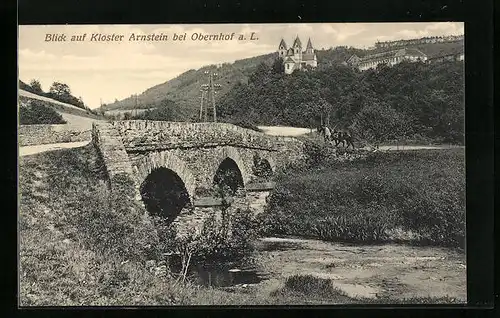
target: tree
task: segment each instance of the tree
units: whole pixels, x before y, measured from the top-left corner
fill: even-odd
[[[407,126],[404,115],[398,112],[385,103],[381,102],[366,104],[355,117],[352,126],[351,126],[357,135],[371,142],[379,143],[385,141],[406,135]]]
[[[34,79],[32,80],[31,80],[29,85],[31,86],[33,92],[38,94],[42,94],[44,93],[40,83],[38,80]]]
[[[276,74],[283,74],[285,70],[283,62],[283,59],[280,57],[279,57],[274,60],[274,61],[271,68],[272,72]]]
[[[72,97],[71,92],[71,91],[68,85],[63,83],[58,82],[54,82],[50,88],[49,90],[50,94],[54,96],[54,97],[67,98]]]

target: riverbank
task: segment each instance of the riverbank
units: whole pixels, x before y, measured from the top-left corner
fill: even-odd
[[[239,273],[235,272],[234,277],[242,277],[235,285],[219,287],[215,286],[199,290],[192,300],[193,305],[225,305],[302,304],[357,304],[372,303],[387,304],[410,303],[466,303],[466,275],[465,254],[452,249],[432,247],[418,247],[399,244],[359,245],[346,244],[299,238],[264,237],[256,241],[257,249],[254,257],[255,265]],[[291,278],[308,282],[310,286],[306,288],[290,284]],[[214,272],[210,273],[214,285],[222,283],[217,278],[228,274]],[[257,273],[261,280],[256,282],[256,277],[248,274],[253,272]]]

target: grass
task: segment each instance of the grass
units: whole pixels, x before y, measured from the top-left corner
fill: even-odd
[[[428,244],[464,248],[465,238],[465,154],[463,149],[450,149],[370,154],[366,159],[342,162],[331,160],[326,156],[317,158],[301,169],[292,169],[287,171],[278,178],[277,186],[271,196],[267,213],[262,214],[265,233],[275,235],[295,235],[318,238],[326,240],[365,243],[370,243],[402,241],[419,244]]]
[[[127,189],[127,179],[115,180],[115,184],[122,184],[111,193],[106,186],[106,177],[95,148],[88,147],[60,150],[20,158],[19,173],[20,302],[21,306],[72,306],[203,305],[271,305],[345,303],[364,302],[350,298],[318,278],[299,275],[277,283],[271,291],[245,289],[234,292],[197,286],[190,282],[178,283],[170,275],[161,275],[147,266],[148,260],[158,259],[158,240],[157,231]],[[326,206],[333,201],[346,205],[352,202],[346,194],[356,190],[359,207],[369,206],[370,196],[359,195],[366,189],[383,197],[381,190],[401,191],[393,182],[406,172],[405,180],[418,180],[418,176],[426,180],[422,184],[413,182],[413,187],[423,186],[433,190],[445,181],[451,184],[449,176],[456,174],[460,154],[455,152],[426,152],[417,154],[394,154],[390,157],[373,157],[361,163],[346,162],[332,166],[325,164],[320,167],[309,168],[308,172],[281,176],[279,194],[286,198],[285,208],[293,208],[300,203],[301,209],[289,210],[296,213],[293,224],[288,213],[282,215],[272,211],[270,220],[279,220],[288,231],[304,230],[306,234],[320,224],[313,221],[319,217],[323,221],[325,233],[329,233]],[[373,176],[385,170],[388,175],[381,174],[392,187],[376,187],[379,180]],[[373,180],[367,183],[368,187],[355,188],[362,178],[371,175]],[[355,226],[363,219],[343,216]],[[211,238],[204,246],[213,247],[219,243]],[[234,240],[233,245],[238,249],[247,247]],[[429,298],[421,303],[434,303],[440,299]],[[387,209],[380,214],[375,213],[372,219],[382,218]],[[353,230],[344,230],[345,238],[349,239]],[[337,234],[323,234],[330,239],[338,239]],[[351,180],[343,184],[331,189],[340,180]],[[318,182],[318,177],[327,175],[326,182]],[[425,163],[433,174],[421,170]],[[309,195],[312,199],[304,203],[302,195]],[[245,220],[236,222],[246,228]],[[395,171],[383,169],[387,164]],[[459,186],[461,180],[458,175],[455,181]],[[448,184],[443,191],[453,190]],[[447,195],[437,195],[436,200]],[[305,185],[314,186],[309,190]],[[314,211],[319,211],[307,218]]]
[[[24,306],[51,306],[108,305],[172,304],[182,301],[183,291],[143,269],[147,247],[140,246],[146,242],[152,245],[154,238],[146,221],[142,223],[140,215],[132,213],[124,214],[116,207],[112,206],[103,175],[99,175],[100,167],[95,164],[97,157],[92,147],[86,147],[45,153],[20,158],[19,176],[20,194],[19,226],[20,236],[20,304]],[[134,204],[126,197],[122,197],[120,202],[127,206]]]
[[[54,306],[187,305],[199,300],[211,297],[211,290],[198,287],[189,282],[178,283],[173,277],[159,275],[157,271],[148,269],[148,261],[153,260],[159,263],[164,242],[160,242],[157,229],[141,205],[136,202],[127,178],[119,175],[114,181],[113,192],[107,188],[107,178],[96,150],[92,146],[60,150],[19,158],[19,188],[20,198],[19,219],[20,277],[20,306]],[[206,257],[221,244],[229,244],[229,251],[240,250],[249,247],[235,237],[227,242],[214,239],[210,241],[194,242],[199,250],[194,251]],[[231,229],[237,233],[247,225],[238,219],[234,222],[239,226]]]

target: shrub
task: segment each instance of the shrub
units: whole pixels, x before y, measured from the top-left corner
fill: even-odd
[[[23,305],[70,305],[74,306],[89,305],[167,305],[184,302],[189,293],[176,288],[170,281],[158,278],[156,274],[147,270],[144,265],[147,260],[158,258],[158,238],[154,227],[141,206],[134,203],[129,179],[119,174],[114,181],[115,187],[110,191],[104,181],[104,175],[96,173],[95,161],[98,157],[93,146],[80,149],[61,150],[24,158],[20,164],[20,300]]]
[[[22,125],[45,124],[65,124],[66,122],[61,115],[51,108],[47,106],[42,102],[33,100],[26,104],[20,105],[19,110],[19,123]]]
[[[189,244],[192,255],[193,263],[203,264],[231,262],[242,260],[252,254],[253,250],[253,246],[252,242],[255,237],[255,224],[252,219],[250,211],[238,209],[234,210],[228,209],[220,223],[216,218],[214,214],[206,218],[202,225],[202,229],[200,233],[181,238],[184,244]]]
[[[393,235],[395,228],[414,233],[413,242],[464,248],[465,233],[465,183],[464,154],[462,150],[437,150],[388,153],[375,153],[363,160],[351,161],[332,161],[328,159],[314,167],[306,167],[299,171],[286,169],[277,179],[277,186],[270,195],[266,213],[260,214],[261,233],[269,234],[310,236],[328,240],[337,240],[357,242],[379,242],[403,239]]]

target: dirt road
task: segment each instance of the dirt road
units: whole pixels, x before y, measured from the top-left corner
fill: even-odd
[[[73,142],[65,143],[49,144],[37,145],[31,146],[19,147],[19,157],[36,154],[42,152],[51,151],[66,148],[73,148],[82,147],[88,144],[91,141],[84,141],[80,142]]]
[[[311,132],[311,129],[307,128],[290,127],[280,126],[258,126],[258,128],[262,130],[265,134],[276,136],[288,136],[293,137],[303,135]]]

